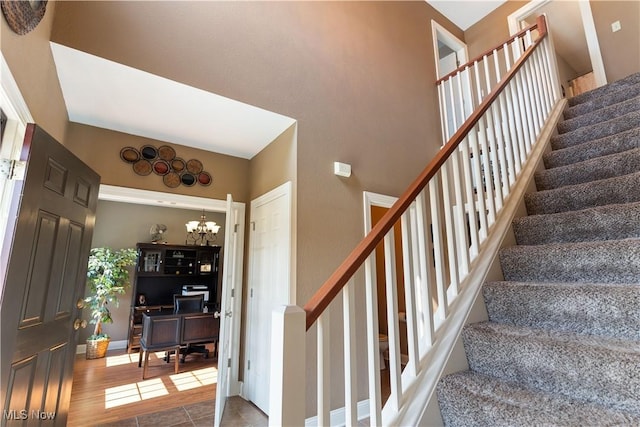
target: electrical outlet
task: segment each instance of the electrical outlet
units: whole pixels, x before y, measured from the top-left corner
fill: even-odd
[[[620,21],[616,21],[611,24],[611,26],[612,32],[616,32],[621,30],[621,25]]]

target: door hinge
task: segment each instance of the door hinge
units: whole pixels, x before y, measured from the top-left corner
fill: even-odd
[[[247,363],[247,370],[250,370],[250,360],[248,360]]]
[[[234,233],[237,233],[238,231],[239,224],[234,224]]]
[[[13,160],[9,159],[0,159],[0,176],[2,176],[6,179],[11,180],[23,181],[26,171],[26,161]]]
[[[228,358],[227,363],[227,367],[230,368],[231,366],[231,360],[232,359]]]
[[[252,227],[252,231],[255,231],[256,227],[256,224],[253,220],[251,223]]]
[[[250,297],[253,297],[253,288],[251,288],[250,293]]]
[[[231,289],[231,296],[232,298],[235,297],[235,289]]]

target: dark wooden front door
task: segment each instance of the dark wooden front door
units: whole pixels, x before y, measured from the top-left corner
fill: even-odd
[[[0,308],[1,352],[1,386],[3,409],[2,425],[38,425],[38,419],[55,418],[42,425],[65,425],[68,412],[79,323],[86,280],[86,269],[95,219],[95,213],[100,179],[98,175],[69,151],[36,125],[31,124],[27,126],[22,157],[28,162],[25,180],[18,185],[4,243],[0,265],[2,284],[2,299]]]

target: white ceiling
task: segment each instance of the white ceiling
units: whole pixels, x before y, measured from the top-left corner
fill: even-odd
[[[507,0],[467,0],[463,1],[451,0],[425,0],[432,6],[446,17],[462,30],[466,30],[471,26],[483,18],[501,5]]]
[[[52,42],[51,47],[70,121],[220,153],[250,159],[294,123],[294,119],[189,86]]]

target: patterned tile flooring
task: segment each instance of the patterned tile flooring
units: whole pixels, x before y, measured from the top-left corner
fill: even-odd
[[[108,424],[109,427],[144,427],[148,426],[179,427],[212,427],[214,422],[215,400],[192,404],[131,418]],[[236,396],[228,398],[221,425],[232,427],[260,427],[268,425],[268,417],[254,405]]]

